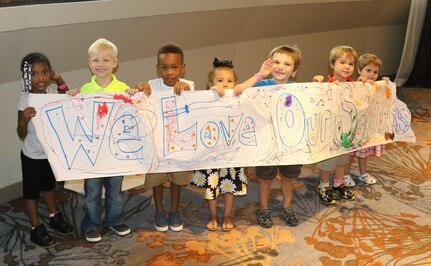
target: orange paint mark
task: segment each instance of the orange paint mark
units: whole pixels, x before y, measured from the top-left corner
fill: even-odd
[[[387,100],[388,99],[389,99],[391,95],[391,91],[389,87],[386,87],[385,92]]]

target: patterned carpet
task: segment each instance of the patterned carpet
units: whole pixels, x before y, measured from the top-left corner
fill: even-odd
[[[314,165],[304,167],[301,177],[297,180],[294,198],[294,208],[301,222],[298,226],[293,228],[285,226],[277,216],[281,211],[280,201],[281,197],[280,182],[274,182],[270,203],[276,225],[271,229],[264,229],[256,225],[256,212],[258,205],[257,184],[253,175],[253,169],[248,169],[249,183],[247,196],[235,198],[235,230],[228,233],[219,231],[211,233],[205,230],[208,212],[202,191],[191,187],[183,189],[181,207],[185,229],[181,232],[158,233],[153,228],[154,206],[152,200],[152,191],[142,187],[129,190],[126,194],[126,221],[133,228],[133,233],[124,237],[115,236],[110,230],[103,231],[102,241],[96,244],[87,243],[83,238],[81,223],[83,216],[83,196],[61,188],[58,193],[59,206],[75,229],[74,234],[64,237],[55,233],[47,226],[49,232],[60,244],[48,249],[40,248],[29,241],[29,224],[25,215],[23,202],[21,198],[0,206],[0,249],[1,265],[240,265],[431,265],[431,152],[431,94],[429,89],[412,89],[404,88],[398,91],[398,97],[407,104],[412,113],[413,121],[412,125],[418,141],[414,144],[398,143],[387,145],[384,156],[379,158],[369,157],[368,169],[378,178],[378,183],[371,186],[356,180],[358,185],[353,190],[357,197],[356,201],[341,201],[334,207],[326,207],[319,202],[314,187],[318,182],[318,174]],[[48,224],[48,214],[44,204],[39,204],[42,221]],[[164,203],[169,203],[168,188]],[[356,160],[352,170],[357,170]]]

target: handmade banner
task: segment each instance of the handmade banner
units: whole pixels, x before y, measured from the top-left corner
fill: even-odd
[[[329,83],[299,83],[250,88],[237,97],[231,96],[219,97],[212,91],[185,92],[180,96],[153,92],[150,98],[140,93],[132,97],[126,94],[100,93],[82,94],[72,97],[67,95],[31,94],[29,104],[37,109],[37,114],[33,121],[39,138],[51,164],[57,180],[70,180],[108,176],[214,168],[267,165],[309,164],[361,148],[398,141],[415,142],[415,136],[410,127],[411,115],[406,105],[396,98],[396,86],[391,82],[378,81],[374,84],[352,83],[333,84]]]

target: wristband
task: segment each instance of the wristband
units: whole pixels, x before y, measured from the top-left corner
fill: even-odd
[[[58,90],[65,90],[67,88],[67,84],[65,83],[57,87]]]
[[[260,73],[256,73],[255,76],[255,77],[258,83],[259,82],[263,80],[261,73],[260,75]]]

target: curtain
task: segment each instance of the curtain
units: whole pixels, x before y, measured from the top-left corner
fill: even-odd
[[[400,65],[396,75],[395,82],[399,88],[400,87],[403,86],[408,79],[413,69],[414,61],[416,56],[422,29],[427,8],[427,4],[428,0],[412,0],[411,3],[404,46],[401,59]]]
[[[412,87],[426,87],[431,88],[431,4],[429,4],[426,9],[426,13],[422,29],[422,33],[420,38],[419,45],[417,50],[416,57],[411,73],[407,81],[404,85]]]

